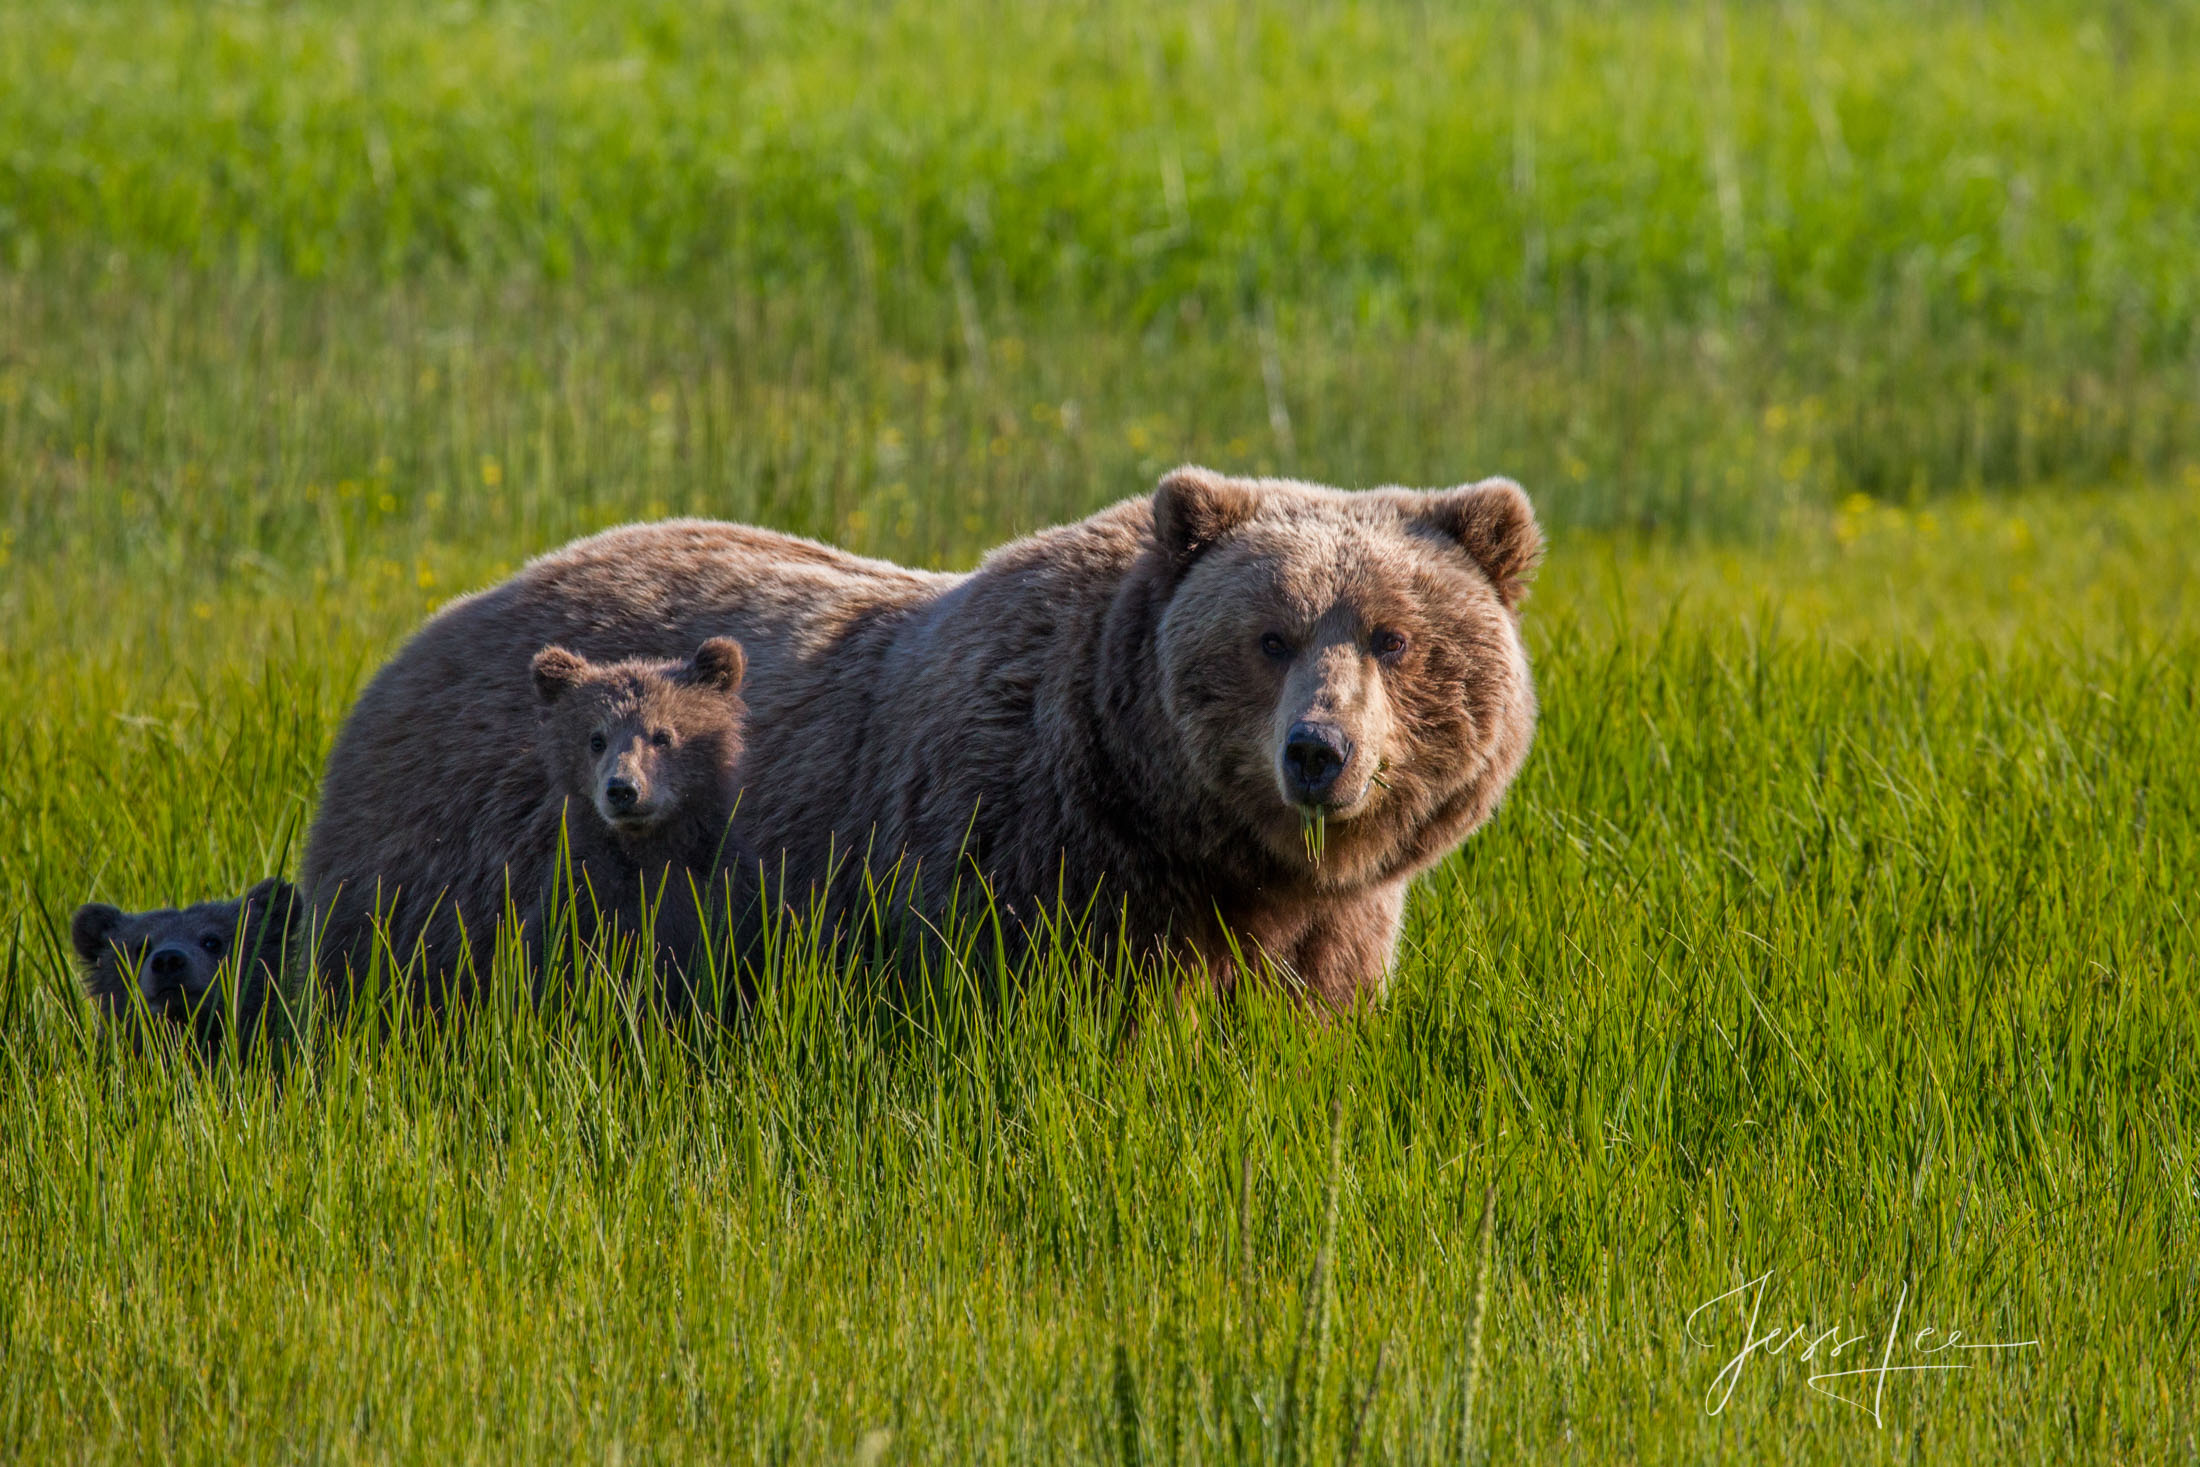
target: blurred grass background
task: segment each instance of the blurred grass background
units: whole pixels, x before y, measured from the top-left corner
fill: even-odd
[[[1438,478],[1493,464],[1535,481],[1546,512],[1568,524],[1753,530],[1781,503],[2159,477],[2200,460],[2200,112],[2188,100],[2200,13],[2192,4],[1543,4],[1528,6],[1114,4],[141,5],[18,5],[0,38],[0,260],[11,262],[6,403],[41,452],[145,472],[226,456],[296,515],[305,485],[362,478],[386,455],[448,506],[474,491],[478,456],[557,455],[559,497],[617,495],[624,513],[719,492],[804,504],[819,528],[953,558],[987,539],[869,497],[904,483],[912,503],[1043,481],[1045,501],[980,504],[986,528],[1041,522],[1114,496],[1124,475],[1190,455],[1338,481]],[[167,398],[256,370],[284,382],[286,432],[220,453],[177,429],[223,430],[216,406]],[[576,382],[614,415],[644,414],[655,460],[572,441]],[[946,420],[906,464],[878,434],[933,398]]]
[[[2195,938],[2200,690],[2200,8],[2188,3],[1373,4],[121,4],[23,0],[0,19],[0,745],[0,1456],[23,1459],[1488,1460],[2190,1460],[2200,1425]],[[1051,953],[994,1009],[950,983],[914,1011],[798,951],[741,1030],[703,1038],[503,1010],[434,1042],[317,1032],[288,1071],[183,1069],[104,1047],[74,994],[62,934],[74,903],[188,901],[292,868],[329,739],[359,685],[428,609],[577,534],[638,515],[718,514],[942,567],[1135,492],[1182,459],[1351,484],[1520,476],[1553,534],[1527,624],[1546,710],[1539,746],[1499,819],[1416,890],[1393,1001],[1321,1028],[1268,1001],[1164,1016],[1126,1053],[1090,973]],[[2041,1346],[1932,1383],[1890,1382],[1885,1429],[1765,1360],[1715,1417],[1705,1393],[1726,1357],[1682,1328],[1695,1305],[1770,1268],[1779,1322],[1878,1330],[1900,1295],[1916,1323]],[[1477,1233],[1484,1188],[1497,1189],[1488,1273]]]

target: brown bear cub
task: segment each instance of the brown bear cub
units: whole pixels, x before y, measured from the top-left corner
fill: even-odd
[[[707,974],[727,969],[701,959],[701,944],[727,927],[743,854],[731,835],[745,707],[738,694],[747,662],[739,642],[718,636],[704,641],[688,661],[631,660],[596,664],[558,645],[545,646],[532,658],[532,678],[540,704],[538,743],[555,802],[561,804],[568,860],[553,863],[542,915],[545,942],[556,943],[572,923],[586,940],[618,934],[654,936],[653,965],[675,1009],[693,1005]]]
[[[204,1055],[217,1051],[232,1028],[242,1051],[257,1035],[284,966],[285,954],[304,910],[291,883],[270,877],[238,899],[205,902],[185,908],[126,913],[110,904],[92,903],[77,909],[70,930],[87,994],[109,1024],[124,1024],[137,1014],[189,1038]]]

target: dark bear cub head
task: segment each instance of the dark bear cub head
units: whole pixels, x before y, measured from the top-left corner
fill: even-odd
[[[188,1030],[205,1046],[219,1042],[233,1010],[245,1023],[256,1021],[281,970],[292,927],[303,912],[293,885],[271,877],[239,898],[132,914],[103,903],[84,904],[73,916],[71,934],[87,993],[108,1020],[120,1020],[141,1010],[153,1019]]]
[[[1172,585],[1156,638],[1162,702],[1195,778],[1281,861],[1320,884],[1354,885],[1417,869],[1448,849],[1486,816],[1524,758],[1537,706],[1517,613],[1543,544],[1528,499],[1511,480],[1493,479],[1433,493],[1383,489],[1352,493],[1283,481],[1235,479],[1189,467],[1164,478],[1154,500],[1154,541]]]
[[[638,864],[655,860],[692,861],[697,848],[713,845],[722,837],[738,791],[735,770],[742,748],[743,704],[738,695],[746,656],[736,640],[709,638],[686,662],[637,660],[598,664],[553,644],[534,657],[531,672],[541,704],[540,747],[555,792],[593,812],[614,843]]]

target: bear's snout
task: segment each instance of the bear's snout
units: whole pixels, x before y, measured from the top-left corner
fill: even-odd
[[[148,956],[142,968],[139,987],[147,1002],[155,1011],[178,1012],[188,1007],[195,997],[211,985],[211,974],[202,970],[189,948],[171,943],[161,945]]]
[[[596,802],[599,814],[609,825],[631,832],[653,825],[664,813],[658,779],[660,771],[654,768],[645,751],[628,749],[601,771]]]
[[[1327,804],[1353,752],[1353,742],[1335,725],[1301,720],[1290,726],[1281,755],[1281,770],[1284,787],[1295,805]]]

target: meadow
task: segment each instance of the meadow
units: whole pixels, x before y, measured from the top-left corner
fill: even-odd
[[[2200,9],[2063,4],[1058,5],[27,4],[0,23],[0,1069],[0,1457],[35,1460],[2185,1461],[2200,1453],[2200,760],[2200,108]],[[286,1056],[200,1065],[114,1043],[76,996],[65,925],[76,903],[193,900],[294,868],[327,745],[358,687],[428,610],[574,535],[631,518],[691,512],[760,522],[919,564],[965,566],[1006,537],[1139,493],[1181,460],[1351,484],[1519,476],[1552,537],[1526,621],[1545,711],[1536,751],[1499,818],[1417,888],[1390,997],[1347,1021],[1315,1022],[1280,995],[1156,1005],[1125,1043],[1119,981],[1054,950],[1003,977],[982,942],[917,991],[795,944],[736,1026],[678,1031],[598,1003],[541,1016],[510,985],[465,1027],[414,1035],[319,1020]]]

